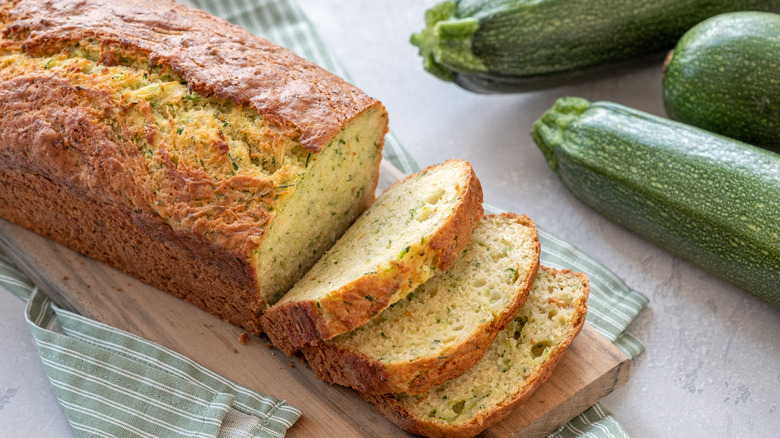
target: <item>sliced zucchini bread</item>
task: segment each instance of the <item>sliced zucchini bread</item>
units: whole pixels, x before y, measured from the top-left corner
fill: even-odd
[[[525,301],[538,270],[540,246],[535,225],[528,217],[507,213],[484,217],[476,227],[468,244],[449,268],[435,276],[363,326],[325,342],[303,348],[304,355],[318,376],[325,381],[353,387],[359,391],[368,391],[419,394],[466,371],[479,361],[494,338],[516,314]]]
[[[290,355],[305,345],[313,345],[354,329],[367,322],[393,303],[403,298],[439,271],[446,269],[470,240],[472,231],[483,214],[481,185],[470,164],[459,160],[450,160],[409,176],[388,188],[313,267],[280,301],[265,312],[261,320],[264,329],[276,347]]]
[[[407,431],[431,437],[458,437],[473,436],[507,416],[517,404],[527,399],[549,376],[566,349],[584,324],[587,308],[586,302],[589,291],[589,282],[584,274],[541,267],[525,304],[518,314],[496,338],[480,361],[467,372],[420,395],[363,393],[361,394],[389,419]]]

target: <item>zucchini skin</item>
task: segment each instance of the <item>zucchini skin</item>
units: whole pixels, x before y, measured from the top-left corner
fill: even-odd
[[[780,15],[772,13],[752,12],[736,12],[716,16],[705,21],[692,28],[681,38],[671,55],[665,69],[663,83],[665,109],[670,118],[759,146],[780,152],[780,55]]]
[[[577,198],[607,218],[639,234],[648,240],[746,290],[780,308],[780,155],[694,127],[607,102],[591,103],[581,98],[561,98],[535,123],[531,135],[542,151],[550,167],[557,172],[564,186]]]
[[[564,85],[624,71],[647,59],[640,58],[670,50],[683,33],[700,21],[723,12],[742,10],[780,11],[780,0],[465,0],[455,1],[447,0],[426,11],[426,28],[411,37],[412,44],[418,46],[426,70],[444,80],[451,81],[468,90],[480,93],[504,93],[530,91]]]

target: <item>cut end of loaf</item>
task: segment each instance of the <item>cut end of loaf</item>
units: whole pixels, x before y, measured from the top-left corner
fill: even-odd
[[[308,155],[301,178],[290,188],[292,192],[276,210],[275,219],[265,231],[263,240],[256,253],[259,290],[263,292],[269,304],[276,303],[316,262],[374,200],[387,123],[386,113],[381,105],[365,112],[347,125],[344,131],[326,145],[320,153]]]
[[[410,176],[392,186],[350,227],[344,235],[280,301],[265,312],[262,323],[273,342],[285,350],[290,345],[296,349],[349,331],[365,323],[391,304],[401,299],[440,270],[450,265],[458,253],[468,242],[474,227],[483,214],[481,186],[469,163],[457,160],[451,160]]]

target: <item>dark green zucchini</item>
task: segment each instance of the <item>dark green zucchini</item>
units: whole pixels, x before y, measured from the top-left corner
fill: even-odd
[[[619,72],[650,55],[670,50],[683,33],[702,20],[723,12],[742,10],[780,11],[780,0],[466,0],[441,2],[426,12],[426,29],[411,36],[411,42],[418,47],[426,69],[439,78],[453,82],[468,90],[484,93],[527,91],[551,87]]]
[[[533,126],[532,136],[552,169],[556,171],[565,187],[576,197],[604,216],[691,262],[780,307],[780,155],[763,149],[687,125],[607,102],[590,103],[581,98],[562,98]]]
[[[671,118],[756,145],[780,152],[780,14],[757,12],[736,12],[721,15],[708,19],[689,30],[680,40],[669,58],[664,75],[664,107]]]

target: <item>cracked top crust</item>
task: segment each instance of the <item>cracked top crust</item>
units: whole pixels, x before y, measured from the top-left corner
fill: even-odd
[[[90,40],[98,42],[101,48],[101,63],[108,65],[116,62],[118,50],[149,60],[149,66],[167,66],[188,83],[191,89],[201,94],[230,100],[239,105],[249,105],[267,121],[291,130],[299,135],[301,146],[316,153],[354,117],[370,107],[381,104],[340,78],[280,47],[210,14],[178,4],[171,0],[138,0],[131,2],[120,2],[109,0],[16,0],[5,2],[0,9],[0,19],[4,24],[2,31],[4,39],[0,45],[2,51],[19,50],[38,56],[53,54],[75,42]]]

